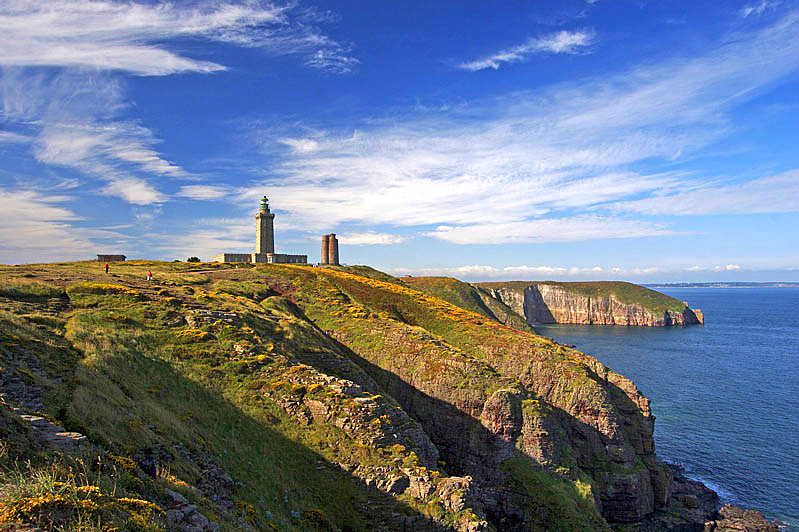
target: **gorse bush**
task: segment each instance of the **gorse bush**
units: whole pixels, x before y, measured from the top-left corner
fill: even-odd
[[[118,482],[120,473],[115,466],[108,467],[96,462],[91,468],[79,459],[56,458],[34,466],[30,462],[22,466],[15,464],[0,470],[0,523],[30,523],[47,530],[63,531],[142,532],[160,532],[164,530],[161,508],[135,494],[127,493]]]

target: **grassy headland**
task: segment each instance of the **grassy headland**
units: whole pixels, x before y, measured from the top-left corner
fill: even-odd
[[[113,264],[108,275],[97,262],[0,266],[0,372],[6,393],[0,399],[0,522],[30,522],[55,530],[165,530],[176,525],[174,508],[191,506],[223,530],[367,530],[407,528],[418,530],[491,530],[505,526],[497,508],[485,508],[476,492],[490,487],[517,505],[523,530],[607,530],[596,504],[608,473],[640,475],[640,460],[623,462],[608,456],[600,441],[610,437],[630,453],[646,453],[648,406],[632,384],[583,354],[492,319],[497,314],[461,282],[444,282],[444,296],[455,290],[475,312],[408,287],[404,282],[370,268],[315,268],[291,265],[243,266],[135,261]],[[68,451],[42,439],[42,426],[49,422],[88,438],[88,442]],[[576,427],[585,432],[579,441],[569,437]]]

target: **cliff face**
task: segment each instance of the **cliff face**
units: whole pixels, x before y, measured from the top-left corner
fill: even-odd
[[[620,301],[615,295],[611,294],[594,297],[570,291],[558,285],[542,283],[535,283],[522,288],[514,286],[510,287],[484,288],[490,294],[526,318],[529,323],[558,323],[610,325],[660,326],[702,324],[704,319],[702,313],[686,307],[681,311],[669,309],[651,310],[639,304]]]
[[[337,328],[336,337],[366,363],[363,368],[422,425],[454,474],[474,478],[474,490],[491,522],[503,531],[546,529],[546,523],[533,524],[542,510],[539,494],[528,498],[520,496],[520,489],[531,489],[529,463],[572,479],[590,481],[594,503],[608,521],[635,522],[669,502],[671,476],[655,458],[653,436],[654,420],[647,401],[629,380],[613,372],[591,357],[531,334],[515,330],[401,286],[372,281],[343,273],[325,276],[338,287],[339,306],[305,308],[308,315],[321,329]],[[353,312],[379,316],[391,313],[398,321],[342,326],[340,319]]]

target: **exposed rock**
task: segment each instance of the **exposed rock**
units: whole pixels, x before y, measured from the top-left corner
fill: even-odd
[[[218,504],[224,511],[229,512],[233,510],[233,494],[236,489],[236,484],[217,459],[211,454],[205,451],[198,451],[190,450],[179,443],[173,446],[174,451],[187,460],[195,464],[200,470],[200,477],[196,486],[205,497]]]
[[[199,462],[203,467],[200,478],[197,484],[197,488],[202,492],[204,496],[216,503],[226,511],[230,512],[234,506],[232,496],[236,486],[233,480],[215,458],[207,453],[203,453],[199,458]]]
[[[167,498],[167,503],[165,509],[167,520],[173,529],[183,532],[218,532],[220,526],[216,523],[208,520],[208,518],[198,511],[196,507],[188,502],[181,494],[170,490],[166,490]]]
[[[134,458],[139,468],[152,478],[156,478],[158,471],[162,469],[173,462],[174,458],[173,454],[165,444],[161,443],[157,443],[140,450],[135,454]]]
[[[87,448],[89,443],[88,439],[83,434],[67,431],[60,425],[53,423],[42,417],[23,413],[21,409],[15,408],[11,409],[16,411],[20,418],[30,424],[35,441],[43,447],[53,449],[62,452],[71,453],[78,452]]]
[[[648,469],[641,469],[632,473],[615,474],[609,473],[601,474],[603,482],[607,487],[600,494],[604,517],[610,521],[625,522],[632,522],[639,521],[652,512],[654,505],[654,496],[652,484]]]
[[[568,291],[557,285],[539,283],[528,286],[522,290],[514,288],[485,288],[489,293],[526,319],[530,324],[539,323],[559,323],[611,325],[659,326],[698,324],[704,322],[702,311],[695,311],[687,307],[681,312],[670,310],[656,312],[645,308],[638,304],[629,304],[618,300],[613,295],[601,297],[591,297]]]
[[[484,405],[480,418],[484,426],[490,431],[506,441],[513,442],[521,433],[523,419],[522,417],[521,398],[522,394],[517,390],[502,389],[495,392]]]
[[[705,531],[710,532],[778,532],[779,528],[776,524],[768,521],[759,511],[753,510],[745,510],[728,504],[721,508],[717,519],[705,524]]]
[[[186,323],[192,328],[197,328],[204,324],[209,324],[217,321],[221,321],[227,323],[232,323],[236,320],[237,316],[235,313],[198,309],[185,316]]]

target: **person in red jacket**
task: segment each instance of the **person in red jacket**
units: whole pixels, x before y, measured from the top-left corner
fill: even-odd
[[[107,262],[105,265],[105,273],[107,274],[109,271],[109,266]]]

